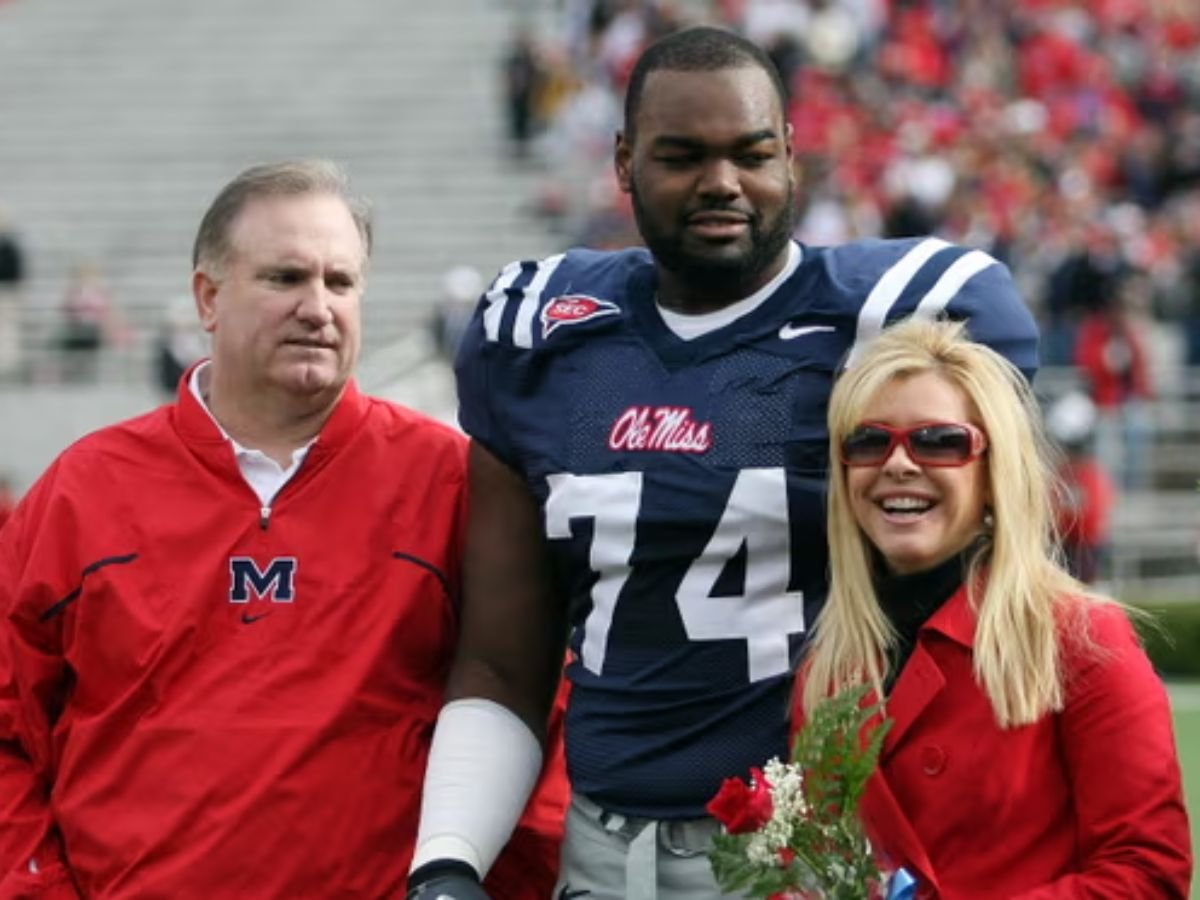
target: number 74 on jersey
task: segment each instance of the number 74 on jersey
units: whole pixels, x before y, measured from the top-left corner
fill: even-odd
[[[738,474],[716,528],[702,553],[691,563],[674,596],[689,640],[695,641],[741,639],[747,642],[748,680],[757,681],[790,673],[789,636],[805,630],[803,597],[800,591],[788,591],[790,564],[786,472],[778,467],[743,469]],[[621,592],[629,577],[643,495],[643,473],[631,471],[588,475],[558,474],[548,476],[549,495],[544,509],[548,539],[571,538],[571,519],[590,518],[594,524],[588,564],[598,577],[591,591],[592,608],[585,621],[581,653],[582,665],[597,675],[602,673],[610,629]],[[745,546],[745,585],[741,596],[712,596],[713,589],[727,562]]]

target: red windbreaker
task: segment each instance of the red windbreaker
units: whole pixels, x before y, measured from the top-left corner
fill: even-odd
[[[0,540],[0,844],[0,897],[401,897],[414,841],[427,751],[456,637],[456,601],[465,503],[465,440],[451,429],[385,402],[363,397],[351,384],[300,468],[265,511],[240,474],[231,449],[184,382],[178,403],[89,436],[67,450],[28,493]],[[559,756],[488,884],[494,898],[548,897],[553,882],[566,789]]]

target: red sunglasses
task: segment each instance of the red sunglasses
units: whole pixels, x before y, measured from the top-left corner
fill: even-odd
[[[968,423],[934,422],[921,423],[907,428],[894,428],[883,423],[867,422],[858,426],[841,442],[840,455],[842,463],[850,467],[870,467],[883,465],[890,457],[898,444],[903,444],[910,459],[918,465],[934,467],[956,467],[964,465],[982,455],[988,444],[986,435],[980,428]]]

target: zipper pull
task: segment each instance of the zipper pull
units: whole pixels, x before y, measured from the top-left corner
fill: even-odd
[[[267,530],[269,520],[271,512],[270,506],[263,505],[260,510],[260,526],[261,530]]]

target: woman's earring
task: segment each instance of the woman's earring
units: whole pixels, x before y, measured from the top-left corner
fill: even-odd
[[[984,513],[982,523],[985,530],[991,532],[994,528],[995,521],[993,513],[989,508]]]

